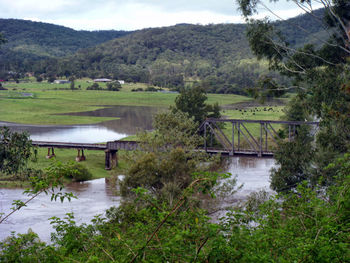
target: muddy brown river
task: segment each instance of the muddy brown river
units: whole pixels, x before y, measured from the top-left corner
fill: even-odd
[[[88,223],[98,214],[104,214],[105,210],[112,206],[119,206],[121,197],[115,195],[115,189],[105,183],[104,178],[81,183],[71,183],[66,187],[66,191],[74,193],[78,198],[68,202],[51,202],[50,197],[43,194],[39,196],[19,211],[15,213],[0,225],[0,241],[14,232],[19,233],[25,233],[30,229],[37,233],[42,240],[48,242],[50,241],[50,234],[53,230],[50,224],[49,218],[54,216],[62,218],[68,213],[74,213],[77,224]],[[26,125],[0,122],[0,126],[5,125],[16,131],[28,131],[33,140],[44,141],[70,142],[93,143],[120,139],[126,136],[134,134],[139,130],[147,130],[152,129],[152,116],[163,109],[147,107],[116,106],[90,112],[76,113],[74,115],[88,116],[115,117],[120,119],[104,122],[94,125],[50,126]],[[227,171],[237,176],[238,185],[243,184],[243,188],[235,195],[234,199],[243,199],[252,192],[263,189],[269,191],[269,170],[275,165],[273,159],[265,159],[236,157],[230,158]],[[0,189],[0,213],[10,213],[12,201],[18,199],[25,201],[27,197],[22,195],[23,189]]]
[[[15,213],[5,222],[0,225],[0,240],[4,239],[14,231],[18,233],[25,233],[30,229],[37,233],[42,240],[48,242],[50,241],[50,234],[53,230],[48,219],[53,216],[63,218],[66,213],[73,212],[77,223],[88,223],[98,214],[104,214],[105,210],[112,206],[118,206],[120,202],[120,197],[115,195],[115,189],[106,184],[104,179],[98,179],[82,183],[71,183],[66,187],[66,191],[73,192],[78,198],[71,201],[59,202],[51,202],[50,197],[43,194],[36,198],[25,207]],[[274,165],[274,159],[263,159],[243,157],[235,157],[230,159],[230,163],[227,169],[227,171],[237,176],[237,181],[238,185],[243,184],[243,188],[235,194],[234,199],[243,199],[253,191],[264,190],[269,191],[269,171]],[[16,199],[20,199],[24,201],[29,198],[22,195],[23,189],[0,189],[0,212],[7,213],[11,211],[12,200]]]
[[[68,115],[83,116],[106,117],[115,117],[115,120],[107,121],[91,125],[26,125],[13,123],[3,122],[0,121],[0,126],[8,126],[11,130],[20,132],[25,131],[29,132],[31,139],[35,141],[69,142],[84,143],[97,143],[122,139],[123,138],[136,133],[141,130],[148,130],[152,129],[152,117],[159,112],[166,110],[161,108],[137,106],[106,106],[107,108],[92,111],[67,114]]]
[[[69,192],[73,192],[79,199],[74,199],[70,202],[66,201],[62,203],[59,201],[51,202],[49,196],[43,193],[34,199],[25,207],[16,212],[0,225],[0,240],[10,235],[13,230],[19,233],[25,233],[30,229],[38,234],[43,241],[50,241],[50,234],[53,230],[48,219],[54,216],[62,218],[68,213],[74,213],[75,218],[77,223],[89,223],[94,216],[98,214],[103,214],[105,210],[112,206],[118,206],[120,202],[120,198],[114,194],[114,190],[110,188],[108,184],[105,183],[105,179],[99,179],[81,183],[71,183],[64,189]],[[23,189],[0,189],[0,211],[6,214],[11,211],[12,204],[12,200],[19,199],[24,201],[30,198],[22,195]]]

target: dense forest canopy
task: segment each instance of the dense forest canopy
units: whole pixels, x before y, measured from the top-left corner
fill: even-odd
[[[8,41],[6,45],[3,45],[0,51],[0,56],[1,66],[12,71],[30,71],[30,66],[34,61],[51,57],[61,57],[74,54],[77,50],[99,44],[115,38],[123,36],[132,32],[111,30],[95,31],[78,31],[65,27],[46,23],[15,19],[0,19],[0,31]]]

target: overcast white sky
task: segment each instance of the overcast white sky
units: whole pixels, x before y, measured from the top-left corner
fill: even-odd
[[[174,25],[180,23],[206,24],[215,23],[235,23],[244,22],[237,9],[236,0],[0,0],[0,18],[14,18],[45,22],[66,26],[78,30],[104,30],[108,29],[123,30],[132,30],[150,27],[154,27]],[[272,6],[284,19],[298,15],[302,11],[291,2]],[[261,10],[262,16],[267,12],[266,10]],[[287,1],[281,0],[282,3]]]

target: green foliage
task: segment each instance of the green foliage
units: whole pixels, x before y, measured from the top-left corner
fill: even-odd
[[[121,84],[117,81],[109,83],[107,83],[107,90],[112,91],[118,91],[122,88]]]
[[[94,83],[90,86],[87,87],[86,90],[100,90],[115,91],[119,91],[121,88],[121,84],[118,82],[117,81],[108,83],[107,82],[106,89],[102,88],[104,87],[99,86],[99,84],[98,83]]]
[[[155,118],[153,127],[156,130],[152,133],[143,133],[138,136],[142,144],[143,151],[133,158],[133,163],[127,173],[122,183],[121,191],[124,196],[134,197],[130,189],[141,187],[147,189],[153,195],[162,200],[166,200],[171,204],[185,188],[188,187],[193,180],[193,173],[210,169],[210,163],[206,167],[202,163],[212,160],[206,154],[196,151],[201,140],[199,136],[195,134],[196,128],[196,123],[183,112],[178,111],[158,114]]]
[[[256,97],[261,97],[281,95],[278,91],[284,91],[292,89],[297,90],[298,94],[291,102],[286,111],[286,119],[302,121],[309,120],[321,120],[320,127],[315,145],[309,142],[307,132],[299,132],[298,137],[294,146],[281,142],[277,156],[278,162],[282,166],[273,172],[272,183],[274,188],[279,191],[288,187],[294,188],[296,183],[307,179],[311,185],[318,181],[317,178],[322,176],[328,179],[322,182],[332,185],[333,175],[324,170],[325,166],[336,157],[349,151],[350,141],[349,133],[350,125],[348,116],[350,101],[348,85],[350,79],[348,62],[346,58],[349,56],[348,17],[350,6],[342,0],[325,2],[325,8],[312,13],[309,20],[315,20],[314,15],[324,18],[324,28],[329,30],[315,38],[318,40],[295,48],[288,35],[289,31],[282,30],[281,23],[272,23],[268,19],[260,20],[249,20],[250,16],[258,11],[257,7],[260,1],[238,0],[243,14],[250,22],[247,33],[248,40],[254,54],[260,59],[268,59],[270,69],[276,70],[291,79],[292,87],[285,86],[263,81],[259,88],[251,90]],[[306,28],[309,33],[310,23],[302,19],[294,25],[298,28]],[[303,5],[312,5],[315,1],[294,1],[301,9]],[[273,91],[269,94],[265,91]],[[315,151],[315,155],[310,153]]]
[[[103,90],[103,88],[98,85],[100,84],[96,83],[93,83],[92,85],[86,88],[86,90]]]
[[[193,117],[195,122],[202,123],[205,119],[209,117],[216,118],[220,118],[220,110],[218,104],[210,105],[205,104],[207,97],[204,90],[199,86],[196,85],[191,88],[183,89],[180,91],[180,95],[175,99],[175,104],[176,108],[173,109],[174,112],[179,111],[186,113],[191,117]]]
[[[33,66],[33,62],[47,58],[62,57],[73,54],[78,50],[82,48],[91,47],[110,40],[119,37],[129,34],[131,32],[110,30],[96,31],[78,31],[61,26],[46,23],[27,21],[29,20],[9,19],[0,19],[0,30],[6,37],[8,41],[3,46],[0,55],[1,66],[6,68],[7,71],[11,70],[25,72],[37,71]],[[48,70],[52,69],[52,65],[49,64]],[[64,75],[66,69],[62,69]]]
[[[0,243],[0,251],[5,251],[5,253],[0,253],[0,262],[22,262],[24,263],[45,261],[46,258],[43,252],[45,250],[46,244],[40,241],[38,235],[30,231],[26,234],[18,234],[16,237],[13,233],[10,237],[7,237],[4,241]]]
[[[75,82],[74,81],[75,79],[72,75],[69,79],[70,83],[70,89],[73,90],[75,89]]]
[[[285,87],[282,87],[274,80],[270,77],[264,76],[258,80],[256,86],[252,88],[247,89],[248,94],[254,98],[259,100],[262,104],[263,103],[270,101],[274,98],[278,98],[282,96],[286,93],[286,91]]]
[[[150,92],[156,92],[159,90],[157,89],[156,88],[152,86],[148,86],[145,90],[145,91]]]
[[[313,177],[315,176],[312,170],[311,165],[315,154],[313,148],[311,144],[312,140],[307,134],[301,135],[302,130],[299,130],[299,134],[297,139],[292,142],[280,142],[277,150],[274,156],[276,160],[277,168],[273,168],[270,175],[271,183],[271,188],[278,192],[287,192],[293,190],[297,185],[303,181],[309,181],[309,183],[313,185],[319,182]]]
[[[314,144],[314,138],[311,133],[311,129],[306,125],[299,125],[295,127],[295,135],[292,141],[285,141],[281,140],[275,153],[274,157],[278,166],[272,169],[270,174],[271,184],[271,188],[278,192],[287,192],[295,189],[300,182],[308,180],[309,186],[314,186],[319,182],[317,177],[321,176],[311,167],[314,166],[316,157],[316,150]],[[293,98],[284,110],[284,119],[291,121],[306,121],[309,116],[308,105],[306,94],[299,93]],[[289,125],[282,130],[282,135],[294,132],[293,130],[289,131]]]
[[[36,81],[38,82],[42,82],[43,80],[44,79],[40,76],[36,76]]]
[[[59,177],[71,179],[74,181],[78,181],[78,182],[82,181],[91,180],[92,179],[92,175],[87,168],[82,165],[78,163],[70,162],[64,164],[58,161],[55,161],[50,167],[50,172],[52,173],[54,172]]]
[[[27,133],[19,133],[10,131],[7,127],[0,127],[0,173],[14,174],[18,172],[26,166],[28,160],[32,155],[32,150],[31,152],[32,146],[31,141]]]
[[[3,35],[3,34],[0,33],[0,45],[6,43],[7,42]]]
[[[131,203],[107,210],[106,217],[95,217],[90,224],[77,225],[72,214],[68,214],[64,219],[55,218],[51,219],[56,232],[52,237],[52,245],[42,244],[33,233],[11,237],[0,243],[0,261],[5,262],[19,261],[24,262],[112,262],[249,262],[348,262],[350,258],[349,234],[350,196],[350,181],[349,156],[347,155],[328,166],[330,170],[334,166],[339,166],[336,183],[327,190],[321,189],[312,190],[305,183],[299,184],[294,193],[266,198],[265,194],[252,196],[246,207],[233,209],[217,223],[212,223],[204,211],[193,205],[193,197],[206,192],[219,182],[217,174],[201,173],[177,198],[172,205],[150,196],[144,189],[139,188],[134,191],[139,198]]]
[[[53,76],[49,76],[48,78],[48,82],[51,83],[52,83],[57,79]]]

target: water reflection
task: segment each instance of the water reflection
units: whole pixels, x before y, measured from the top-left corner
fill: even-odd
[[[108,121],[100,123],[100,125],[109,129],[115,131],[119,133],[130,134],[134,134],[140,130],[147,130],[152,129],[152,119],[155,114],[161,111],[164,111],[165,109],[153,107],[137,106],[116,106],[110,107],[106,106],[106,108],[100,109],[93,111],[82,112],[74,113],[68,113],[65,115],[80,116],[108,117],[115,117],[120,119]]]
[[[70,202],[50,202],[50,196],[43,194],[40,195],[19,211],[10,216],[8,220],[0,225],[0,240],[10,235],[13,230],[19,233],[26,233],[29,228],[38,234],[43,241],[50,241],[50,234],[53,230],[48,219],[53,216],[64,218],[66,213],[73,212],[77,223],[89,223],[94,216],[98,214],[103,214],[105,210],[112,206],[118,206],[120,203],[120,197],[114,195],[114,188],[109,187],[109,185],[105,183],[105,179],[98,179],[82,183],[72,183],[68,185],[65,190],[69,192],[73,192],[79,199],[74,199]],[[0,189],[0,213],[7,213],[11,211],[11,204],[13,200],[18,199],[24,201],[29,198],[22,195],[23,189]]]
[[[118,140],[127,136],[135,134],[140,130],[148,130],[152,128],[152,118],[157,113],[166,110],[153,107],[129,106],[114,106],[94,111],[75,113],[67,113],[67,115],[105,117],[112,117],[121,118],[115,120],[107,121],[92,125],[65,125],[61,126],[41,125],[25,125],[13,123],[0,122],[0,126],[8,126],[14,131],[28,131],[32,140],[41,141],[67,142],[88,143],[95,143]]]

